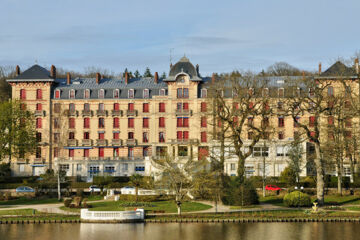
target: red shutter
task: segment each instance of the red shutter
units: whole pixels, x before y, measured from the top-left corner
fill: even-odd
[[[206,102],[202,102],[201,105],[201,112],[206,112],[207,111],[207,107]]]
[[[149,119],[147,118],[143,118],[143,128],[148,128],[149,126]]]
[[[88,118],[84,118],[84,128],[89,128],[90,126],[90,119]]]
[[[184,119],[180,118],[177,118],[177,127],[181,127],[183,126],[182,122],[183,124],[182,120]]]
[[[99,157],[104,157],[104,148],[99,148]]]
[[[183,127],[189,127],[189,118],[183,118]]]
[[[315,116],[310,116],[309,119],[309,126],[312,127],[315,125]]]
[[[20,99],[24,100],[25,98],[26,100],[26,90],[25,89],[21,89],[20,92]]]
[[[113,127],[115,128],[119,128],[119,118],[114,118],[113,121]]]
[[[133,128],[134,126],[134,119],[133,118],[129,118],[128,121],[128,126],[129,128]]]
[[[36,127],[38,128],[42,128],[42,119],[41,118],[37,118],[36,121]]]
[[[42,99],[42,90],[41,89],[37,89],[37,99]]]
[[[55,98],[58,99],[60,98],[60,90],[56,90],[55,93]]]
[[[201,160],[205,157],[208,157],[209,155],[208,148],[206,147],[199,147],[198,152],[198,159]]]
[[[201,132],[201,142],[207,142],[207,136],[206,132]]]
[[[89,157],[89,149],[84,149],[84,157]]]
[[[165,112],[165,103],[159,103],[159,112]]]
[[[177,139],[180,140],[182,139],[182,132],[181,131],[177,131]]]
[[[119,110],[119,103],[114,103],[114,110],[117,111]]]
[[[36,110],[41,111],[42,109],[42,105],[43,104],[39,103],[37,104],[36,105]]]
[[[75,119],[73,118],[69,118],[69,128],[75,128]]]
[[[254,103],[252,102],[249,103],[249,108],[252,109],[253,109],[254,105]]]
[[[117,132],[113,133],[113,139],[119,139],[119,133],[115,133]]]
[[[189,140],[189,132],[188,131],[184,131],[183,134],[183,139],[187,140],[188,138]]]
[[[98,135],[99,139],[104,139],[104,133],[99,133]]]
[[[133,111],[134,109],[134,103],[129,103],[128,106],[128,110]]]
[[[183,103],[183,110],[188,110],[189,108],[189,104],[187,103]]]
[[[165,127],[165,118],[164,117],[160,117],[159,120],[159,127]]]
[[[69,149],[69,157],[74,157],[74,149]]]
[[[201,120],[201,127],[207,127],[207,121],[206,117],[202,117]]]
[[[144,103],[143,106],[143,112],[149,112],[149,103]]]

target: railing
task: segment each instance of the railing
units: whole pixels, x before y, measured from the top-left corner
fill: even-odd
[[[98,163],[106,161],[116,161],[127,162],[131,161],[132,162],[143,163],[145,159],[142,157],[65,157],[58,157],[54,158],[55,163],[56,162],[63,162],[82,161],[86,161],[94,163]]]
[[[27,160],[22,158],[20,158],[15,161],[18,163],[27,163]]]
[[[81,214],[80,216],[82,220],[93,221],[133,221],[135,222],[144,220],[145,214],[144,209],[138,209],[135,211],[90,211],[87,209],[81,209]]]
[[[97,110],[96,112],[97,116],[107,116],[107,111],[105,110]]]
[[[137,116],[137,110],[127,110],[127,116]]]
[[[44,163],[44,159],[40,158],[35,158],[33,161],[34,164],[43,164]]]
[[[78,111],[74,110],[66,110],[67,115],[70,116],[78,116]]]
[[[90,139],[83,139],[82,141],[82,145],[85,146],[91,146],[92,144],[92,140]]]
[[[175,113],[177,117],[178,116],[191,116],[192,114],[192,110],[186,109],[177,109]]]
[[[112,116],[122,116],[122,110],[112,110]]]
[[[92,111],[90,110],[83,110],[82,112],[82,116],[92,116]]]
[[[170,139],[170,143],[173,144],[198,144],[199,142],[199,140],[197,139]]]
[[[77,140],[75,139],[68,139],[67,141],[67,145],[70,146],[77,146]]]
[[[105,139],[97,139],[97,146],[107,146],[107,140]]]
[[[114,146],[121,146],[122,144],[122,140],[120,139],[112,139],[111,144]]]
[[[34,113],[35,116],[45,116],[45,111],[43,110],[36,110]]]
[[[132,145],[132,146],[136,145],[137,142],[136,139],[127,139],[126,141],[126,145]]]

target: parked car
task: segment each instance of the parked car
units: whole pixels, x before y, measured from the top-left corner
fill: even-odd
[[[275,185],[266,185],[265,188],[266,190],[273,191],[280,191],[281,189],[281,188]]]
[[[36,191],[32,188],[27,186],[21,186],[17,188],[16,187],[16,192],[19,193],[23,193],[34,192]]]
[[[101,192],[101,188],[95,185],[91,185],[89,188],[89,192]]]

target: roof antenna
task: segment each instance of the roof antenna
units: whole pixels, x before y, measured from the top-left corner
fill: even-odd
[[[36,58],[35,60],[35,64],[38,64],[38,60]]]
[[[175,48],[170,48],[170,65],[172,65],[172,53],[174,49]]]

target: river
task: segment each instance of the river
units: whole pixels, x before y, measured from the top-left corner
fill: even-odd
[[[236,239],[247,240],[251,239],[256,240],[304,240],[315,239],[317,240],[360,239],[360,223],[149,223],[145,224],[141,223],[137,224],[97,224],[83,223],[81,224],[16,224],[0,225],[0,240],[87,240],[103,240],[114,239],[135,240],[139,239],[162,240],[200,240],[204,239],[209,240]]]

